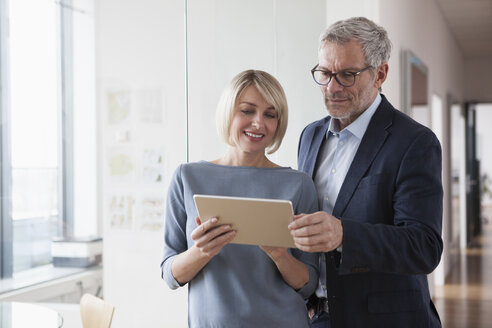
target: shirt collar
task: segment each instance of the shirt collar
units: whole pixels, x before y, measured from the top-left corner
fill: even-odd
[[[344,130],[348,131],[361,140],[365,132],[373,115],[380,104],[382,99],[378,92],[375,99],[371,105],[353,122],[347,126]],[[340,133],[338,120],[334,119],[330,119],[329,125],[326,134],[327,139],[330,133]]]

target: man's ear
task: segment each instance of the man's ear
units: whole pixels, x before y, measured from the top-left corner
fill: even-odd
[[[381,87],[385,80],[386,80],[389,68],[388,63],[382,63],[377,69],[375,74],[376,76],[374,83],[375,88],[378,89]]]

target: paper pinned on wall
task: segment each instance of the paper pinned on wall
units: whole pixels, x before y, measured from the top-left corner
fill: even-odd
[[[108,197],[109,201],[108,208],[108,216],[110,220],[110,228],[127,229],[131,229],[133,225],[134,209],[134,198],[130,195],[112,195]]]
[[[133,183],[134,178],[135,166],[131,153],[130,149],[125,147],[113,147],[108,149],[107,154],[107,164],[109,176],[112,182],[117,183]]]
[[[113,131],[113,133],[111,135],[112,143],[115,144],[129,144],[132,140],[131,135],[131,131],[127,129],[122,129],[124,130],[119,130]]]
[[[164,149],[144,149],[142,157],[142,181],[147,184],[162,184],[164,177]]]
[[[119,124],[128,122],[130,120],[131,104],[131,92],[128,90],[114,90],[110,91],[107,91],[106,98],[107,106],[108,124]]]
[[[164,216],[165,208],[165,201],[163,197],[147,196],[142,199],[141,208],[141,223],[140,227],[142,230],[155,231],[160,231],[163,225]]]

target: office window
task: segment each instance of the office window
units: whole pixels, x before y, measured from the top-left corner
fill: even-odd
[[[74,56],[73,48],[74,29],[73,24],[74,8],[71,0],[60,1],[46,0],[0,0],[0,77],[1,81],[0,104],[2,123],[0,130],[1,191],[0,214],[0,279],[22,271],[51,263],[51,239],[73,234],[73,108],[74,86],[73,69],[75,57],[79,66],[84,66],[86,72],[91,72],[93,64]],[[90,100],[94,96],[86,82],[76,96]],[[77,15],[86,17],[85,12],[78,10]],[[94,109],[86,106],[86,112]],[[79,78],[75,84],[81,85]]]
[[[10,68],[9,84],[10,96],[11,137],[10,142],[11,155],[12,195],[13,272],[15,272],[50,263],[50,240],[58,235],[60,192],[59,188],[60,180],[59,139],[60,133],[58,95],[58,67],[56,5],[53,1],[25,0],[10,1],[9,20],[10,42],[9,48]]]

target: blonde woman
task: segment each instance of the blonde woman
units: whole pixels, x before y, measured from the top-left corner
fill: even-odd
[[[279,199],[288,199],[293,203],[295,213],[311,213],[317,210],[317,195],[312,180],[305,174],[287,167],[281,167],[268,159],[265,152],[272,153],[279,148],[287,127],[288,115],[286,98],[280,83],[268,73],[257,70],[248,70],[239,74],[232,80],[224,91],[219,102],[216,115],[218,131],[229,147],[223,156],[211,162],[203,161],[181,165],[176,171],[169,188],[167,204],[164,240],[165,244],[164,255],[161,265],[162,277],[173,290],[188,283],[189,301],[188,327],[309,327],[305,299],[314,292],[318,279],[317,256],[294,249],[228,244],[234,239],[235,231],[228,225],[220,225],[220,218],[201,222],[192,199],[194,194],[200,194]]]

